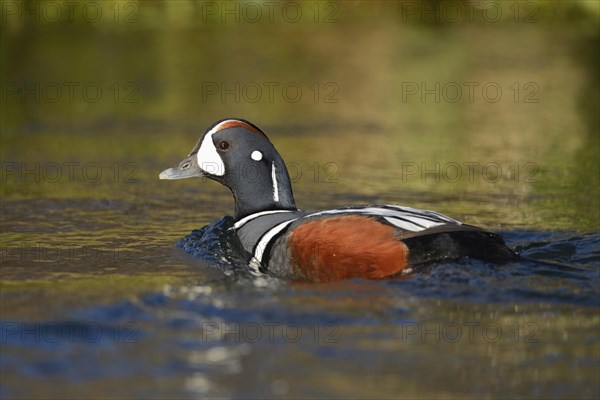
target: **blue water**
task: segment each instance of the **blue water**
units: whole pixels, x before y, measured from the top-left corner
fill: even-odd
[[[43,318],[31,321],[3,317],[0,362],[3,372],[2,397],[82,398],[93,392],[98,397],[172,398],[268,398],[349,396],[359,398],[436,397],[515,397],[561,398],[576,393],[578,398],[593,398],[600,394],[597,378],[597,346],[600,255],[598,251],[600,236],[518,231],[502,232],[509,245],[528,258],[562,263],[558,265],[527,261],[498,265],[471,260],[426,265],[404,279],[374,281],[354,280],[324,284],[286,282],[273,277],[252,277],[227,246],[229,220],[223,219],[200,231],[205,242],[196,244],[196,256],[187,256],[182,249],[164,249],[168,256],[184,260],[194,272],[178,284],[98,305],[71,307],[58,318]]]

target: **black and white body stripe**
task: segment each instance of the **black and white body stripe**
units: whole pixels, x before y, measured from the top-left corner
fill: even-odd
[[[265,272],[267,266],[270,249],[278,238],[282,236],[292,228],[309,220],[347,215],[362,215],[374,218],[397,229],[399,239],[424,235],[445,231],[468,230],[478,229],[462,223],[444,215],[431,211],[393,205],[353,207],[311,212],[280,210],[263,211],[246,216],[235,223],[234,227],[246,251],[252,255],[251,266],[257,271]]]

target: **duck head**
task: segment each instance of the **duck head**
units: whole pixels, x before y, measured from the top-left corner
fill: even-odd
[[[271,210],[296,210],[289,175],[281,157],[264,132],[252,123],[241,119],[229,119],[219,120],[206,130],[187,157],[174,166],[160,173],[160,179],[178,179],[194,177],[207,177],[224,185],[230,189],[235,199],[235,218],[239,219],[256,212]]]

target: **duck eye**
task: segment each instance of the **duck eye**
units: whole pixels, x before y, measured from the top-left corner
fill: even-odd
[[[218,144],[219,148],[219,149],[224,150],[224,151],[228,149],[230,145],[228,141],[222,141]]]

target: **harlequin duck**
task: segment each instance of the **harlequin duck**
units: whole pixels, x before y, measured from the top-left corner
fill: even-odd
[[[178,179],[192,177],[207,177],[229,187],[235,200],[234,229],[245,251],[249,267],[255,274],[268,273],[282,277],[322,281],[327,281],[351,278],[369,278],[374,279],[390,277],[411,271],[411,267],[424,263],[468,257],[491,261],[507,261],[518,257],[504,243],[499,235],[460,222],[436,212],[394,205],[348,207],[314,212],[302,211],[296,207],[289,176],[283,160],[264,132],[249,121],[229,118],[214,123],[200,138],[186,159],[159,174],[161,179]]]

